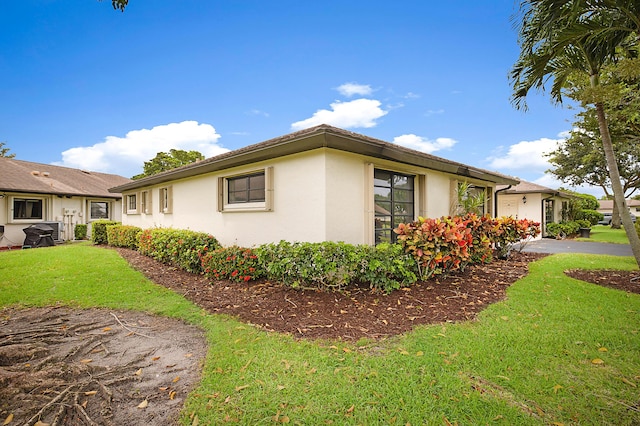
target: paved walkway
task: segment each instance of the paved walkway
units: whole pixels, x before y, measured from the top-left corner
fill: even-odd
[[[591,242],[587,242],[571,240],[560,240],[545,238],[534,241],[527,243],[523,251],[526,252],[551,253],[577,253],[600,254],[604,254],[620,256],[633,256],[631,248],[629,244],[618,244]]]

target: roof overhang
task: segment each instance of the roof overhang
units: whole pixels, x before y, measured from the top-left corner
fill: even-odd
[[[250,164],[322,148],[333,149],[435,170],[467,178],[472,178],[500,184],[515,185],[520,181],[516,178],[472,167],[375,139],[329,126],[323,125],[246,147],[155,175],[137,180],[109,189],[109,191],[121,193],[148,186],[156,185],[176,180]]]

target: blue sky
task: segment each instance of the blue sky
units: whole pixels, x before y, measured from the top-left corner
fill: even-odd
[[[519,52],[512,16],[518,6],[515,0],[392,1],[350,0],[300,1],[132,0],[124,13],[112,9],[110,0],[20,0],[4,4],[0,18],[0,138],[19,159],[131,176],[142,171],[143,162],[170,148],[199,150],[208,157],[322,123],[332,125],[478,167],[497,171],[554,188],[563,185],[544,173],[549,167],[543,153],[554,148],[570,128],[576,111],[552,105],[547,95],[534,93],[529,98],[529,112],[517,111],[510,102],[511,89],[507,76]]]

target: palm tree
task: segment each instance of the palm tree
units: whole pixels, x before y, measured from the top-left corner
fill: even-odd
[[[583,75],[589,78],[591,89],[600,88],[600,76],[603,66],[618,60],[621,48],[628,47],[629,42],[637,47],[640,24],[640,0],[522,0],[520,8],[522,21],[519,27],[520,56],[511,70],[510,77],[513,83],[513,102],[516,107],[526,109],[526,96],[532,88],[544,90],[548,82],[552,80],[550,91],[553,102],[562,103],[563,89],[567,80],[575,75]],[[603,101],[596,96],[593,101],[595,108],[602,142],[615,200],[621,214],[626,233],[629,239],[636,262],[640,265],[640,238],[636,232],[625,200],[618,167],[605,112]]]

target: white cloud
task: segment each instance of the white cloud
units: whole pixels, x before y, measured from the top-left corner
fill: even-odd
[[[387,114],[388,111],[380,109],[381,102],[377,100],[366,99],[362,98],[346,102],[337,101],[330,104],[331,110],[322,109],[315,112],[313,116],[301,121],[295,122],[290,126],[294,130],[300,130],[321,124],[326,124],[344,128],[371,128],[377,125],[376,120]]]
[[[486,159],[491,168],[498,170],[523,170],[533,172],[537,171],[543,172],[551,167],[546,154],[557,149],[558,145],[564,141],[564,138],[556,139],[543,138],[533,141],[522,141],[510,146],[506,154],[499,156],[493,156]]]
[[[345,83],[336,88],[337,91],[344,96],[351,97],[355,95],[363,96],[367,96],[371,94],[374,90],[368,85],[363,85],[355,83]]]
[[[449,149],[454,146],[457,142],[456,140],[449,138],[439,138],[432,140],[413,134],[405,134],[394,138],[393,142],[401,146],[427,153],[431,153],[437,151],[445,149]]]
[[[446,111],[443,109],[440,109],[436,110],[427,110],[424,115],[427,117],[435,115],[443,114]]]
[[[102,172],[118,174],[123,176],[130,177],[141,172],[144,162],[154,158],[158,152],[167,152],[171,149],[194,150],[201,152],[206,158],[229,151],[218,144],[220,136],[210,124],[200,124],[195,121],[184,121],[184,122],[161,125],[148,129],[132,130],[123,137],[107,136],[104,141],[91,146],[70,148],[62,153],[62,162],[55,163],[64,166]]]

